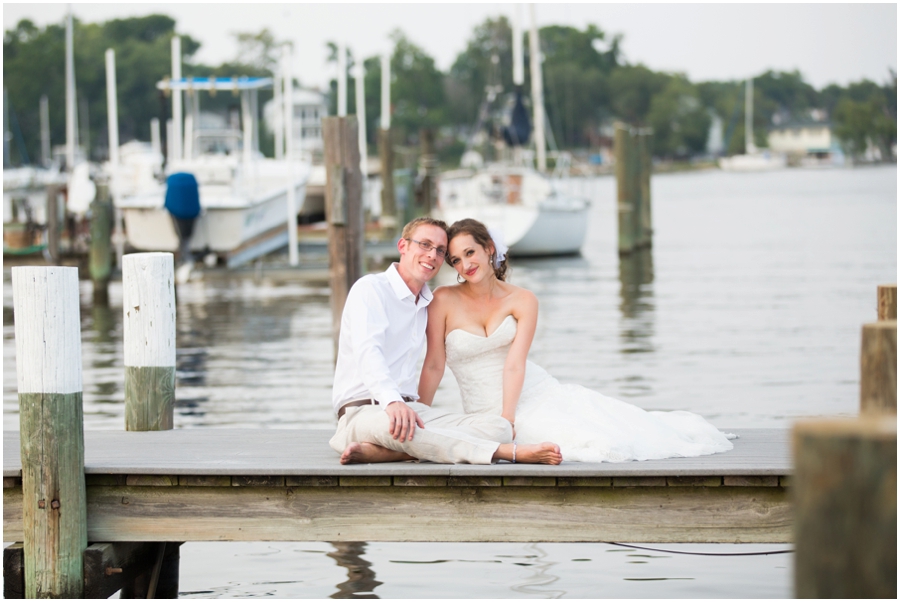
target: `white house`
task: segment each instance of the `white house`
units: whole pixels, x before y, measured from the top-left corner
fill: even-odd
[[[316,89],[304,88],[295,86],[293,93],[293,144],[294,152],[309,157],[323,152],[322,125],[322,117],[328,116],[328,109],[327,96],[323,93]],[[263,111],[265,124],[269,131],[273,133],[277,123],[274,101],[270,101],[265,104]]]
[[[807,121],[805,122],[790,122],[774,126],[768,131],[768,145],[771,151],[790,155],[809,156],[821,156],[831,154],[837,145],[837,141],[833,134],[830,122],[824,121]]]

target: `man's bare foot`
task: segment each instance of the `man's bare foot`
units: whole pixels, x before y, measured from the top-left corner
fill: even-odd
[[[341,455],[340,464],[370,463],[389,462],[413,460],[416,459],[403,452],[391,450],[381,446],[370,443],[354,443],[349,444]]]
[[[515,449],[515,463],[533,463],[557,465],[561,463],[562,457],[559,446],[553,443],[547,442],[537,444],[522,445],[506,444],[501,444],[495,453],[493,459],[503,459],[509,461],[513,461],[513,452]]]

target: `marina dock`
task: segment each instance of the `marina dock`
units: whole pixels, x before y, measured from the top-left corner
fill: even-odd
[[[786,429],[738,429],[733,451],[710,456],[620,463],[565,463],[553,466],[502,463],[486,466],[402,462],[343,466],[329,445],[330,430],[278,430],[186,429],[150,432],[90,431],[84,432],[88,542],[189,541],[429,541],[679,542],[790,543],[792,524],[788,490],[792,469]],[[4,541],[24,540],[19,431],[4,431]]]

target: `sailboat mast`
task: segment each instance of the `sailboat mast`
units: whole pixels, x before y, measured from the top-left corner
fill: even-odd
[[[512,43],[513,61],[513,82],[515,86],[519,87],[524,84],[524,58],[521,19],[521,5],[517,4],[515,8],[513,23],[513,39]]]
[[[757,150],[755,145],[753,131],[753,78],[748,78],[746,83],[745,100],[745,154],[754,154]]]
[[[546,146],[544,128],[544,110],[540,47],[536,22],[535,7],[532,3],[530,7],[531,19],[531,27],[529,36],[533,111],[534,137],[537,159],[537,169],[542,172],[546,171]]]
[[[69,171],[73,169],[75,162],[75,152],[77,141],[77,124],[75,92],[74,56],[73,41],[73,18],[70,6],[67,16],[66,23],[66,134],[66,166]]]
[[[183,136],[182,129],[183,125],[182,104],[182,93],[180,89],[172,89],[172,156],[168,158],[170,161],[182,159],[182,154]],[[171,40],[171,68],[173,81],[180,83],[182,76],[181,51],[181,40],[179,36],[174,36]]]

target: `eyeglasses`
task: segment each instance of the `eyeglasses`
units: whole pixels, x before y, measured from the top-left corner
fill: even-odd
[[[423,241],[419,241],[412,239],[406,239],[411,242],[416,243],[423,251],[427,253],[433,250],[435,251],[438,258],[444,259],[447,254],[447,250],[442,247],[434,247],[431,243]]]

